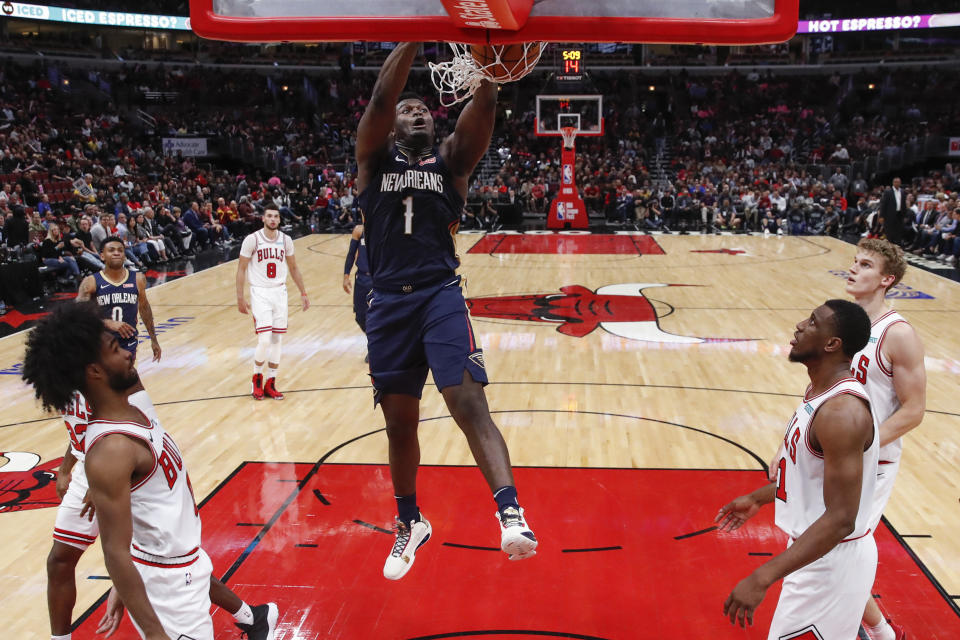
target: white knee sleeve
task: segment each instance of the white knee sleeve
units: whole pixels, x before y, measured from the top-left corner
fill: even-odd
[[[268,330],[267,331],[257,334],[258,340],[254,355],[255,362],[263,362],[266,360],[271,343],[271,339],[270,338],[271,334]]]
[[[282,334],[276,333],[270,333],[270,341],[268,353],[268,362],[276,364],[279,364],[281,354]]]

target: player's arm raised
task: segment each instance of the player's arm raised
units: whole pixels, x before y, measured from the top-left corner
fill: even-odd
[[[162,351],[157,338],[152,311],[149,301],[146,294],[146,279],[143,273],[137,273],[136,278],[136,284],[138,291],[138,309],[140,317],[144,324],[150,337],[154,361],[159,361],[162,355]]]
[[[81,281],[75,301],[78,302],[90,301],[96,292],[96,285],[94,275],[88,275]]]
[[[298,267],[295,257],[292,255],[287,255],[286,258],[291,276],[293,279],[300,292],[302,309],[305,312],[309,307],[309,301],[301,273]]]
[[[489,147],[495,123],[499,84],[484,80],[463,109],[458,119],[454,132],[443,141],[440,151],[443,158],[455,178],[464,180],[464,194],[466,189],[466,181]]]
[[[926,374],[924,364],[924,352],[922,343],[915,331],[910,325],[900,322],[889,327],[883,342],[884,351],[893,366],[893,385],[901,405],[899,409],[879,425],[880,445],[884,446],[902,436],[920,424],[924,416],[926,396]]]
[[[130,546],[132,539],[132,518],[130,496],[131,480],[137,465],[137,456],[146,454],[142,447],[126,436],[118,434],[104,436],[87,454],[85,465],[90,488],[90,495],[96,507],[106,568],[122,601],[144,633],[147,640],[162,640],[167,638],[162,626],[148,599],[144,584],[133,563],[130,553]]]
[[[386,150],[390,135],[394,127],[397,101],[407,81],[410,69],[420,46],[418,42],[400,43],[387,57],[380,71],[372,93],[371,99],[358,125],[356,148],[356,157],[358,165],[358,190],[363,191],[376,167],[376,163]]]
[[[811,437],[815,436],[823,452],[824,464],[823,497],[826,511],[813,524],[802,533],[790,547],[761,566],[736,586],[724,605],[724,614],[729,616],[731,623],[752,624],[754,611],[762,600],[767,590],[774,582],[822,557],[855,530],[862,483],[863,451],[872,431],[872,418],[866,403],[854,396],[845,394],[829,400],[820,407],[811,425]]]

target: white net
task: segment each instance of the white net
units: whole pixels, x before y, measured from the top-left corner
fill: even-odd
[[[562,127],[560,131],[563,141],[564,148],[569,149],[573,149],[575,144],[576,132],[576,127]]]
[[[432,82],[440,94],[441,104],[449,107],[472,96],[483,80],[487,80],[499,83],[515,81],[530,73],[539,61],[545,46],[543,42],[531,42],[522,44],[504,45],[472,45],[449,43],[455,57],[450,61],[429,64]]]

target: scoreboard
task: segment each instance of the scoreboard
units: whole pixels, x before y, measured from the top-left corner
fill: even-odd
[[[583,49],[579,48],[559,48],[558,53],[557,66],[559,70],[557,77],[558,80],[573,81],[578,81],[582,80],[585,72],[585,58]]]

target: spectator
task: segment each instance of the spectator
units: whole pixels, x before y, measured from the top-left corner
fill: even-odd
[[[76,287],[79,283],[80,271],[75,259],[65,249],[65,244],[61,237],[59,226],[52,224],[40,247],[39,255],[44,265],[59,275],[65,275],[73,279],[73,286]]]

